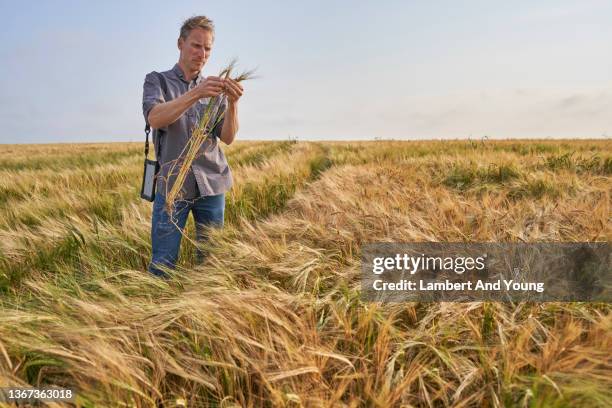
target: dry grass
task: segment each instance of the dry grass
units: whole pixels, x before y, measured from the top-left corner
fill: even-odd
[[[103,146],[116,160],[98,165],[95,148],[46,146],[0,147],[0,163],[8,163],[0,185],[0,251],[4,279],[0,277],[0,386],[57,384],[79,389],[78,406],[154,406],[155,400],[165,400],[170,407],[180,397],[190,406],[428,406],[604,407],[612,405],[611,317],[609,305],[580,303],[510,304],[485,303],[383,304],[363,302],[359,295],[360,245],[370,241],[610,241],[610,188],[612,143],[607,141],[527,142],[484,142],[266,143],[232,145],[226,152],[232,162],[236,185],[228,197],[226,229],[212,232],[208,263],[194,266],[191,246],[184,244],[182,263],[170,282],[156,280],[143,272],[149,256],[150,204],[138,199],[141,158],[137,145],[117,144]],[[49,153],[63,158],[53,171],[46,170]],[[31,165],[42,159],[40,168]]]

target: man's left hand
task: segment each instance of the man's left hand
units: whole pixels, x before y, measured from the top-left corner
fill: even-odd
[[[239,99],[243,93],[243,87],[239,83],[234,80],[230,78],[224,79],[225,84],[224,91],[228,98],[228,102],[233,104],[237,103]]]

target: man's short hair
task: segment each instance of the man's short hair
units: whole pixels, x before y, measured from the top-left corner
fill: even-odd
[[[205,16],[193,16],[184,21],[181,27],[180,32],[180,38],[186,39],[191,31],[195,28],[199,28],[210,31],[214,36],[214,25],[212,20]]]

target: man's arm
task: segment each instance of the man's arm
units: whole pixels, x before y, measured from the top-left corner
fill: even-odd
[[[225,92],[228,98],[228,105],[224,115],[224,119],[221,132],[220,139],[229,146],[234,140],[239,127],[237,108],[239,98],[242,96],[243,90],[242,86],[237,82],[228,78],[225,84]]]
[[[173,123],[181,117],[200,97],[197,88],[194,88],[177,98],[167,102],[156,104],[149,112],[148,117],[148,121],[151,127],[158,129],[163,128]]]
[[[234,140],[239,127],[238,117],[237,110],[237,103],[233,103],[229,102],[224,115],[224,119],[221,132],[220,139],[227,145],[231,144]]]
[[[150,110],[148,114],[148,122],[151,127],[158,129],[163,128],[173,123],[177,120],[197,101],[202,98],[218,96],[223,89],[223,79],[211,76],[204,80],[196,87],[177,98],[170,101],[156,104]]]

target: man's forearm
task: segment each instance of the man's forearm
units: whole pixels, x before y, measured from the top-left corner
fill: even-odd
[[[158,129],[163,128],[173,123],[181,117],[199,98],[198,93],[196,89],[192,89],[179,97],[168,102],[157,104],[151,109],[148,115],[148,120],[151,127]]]
[[[237,104],[233,103],[229,103],[224,115],[224,119],[220,137],[221,140],[228,145],[231,144],[234,140],[239,127],[237,109]]]

